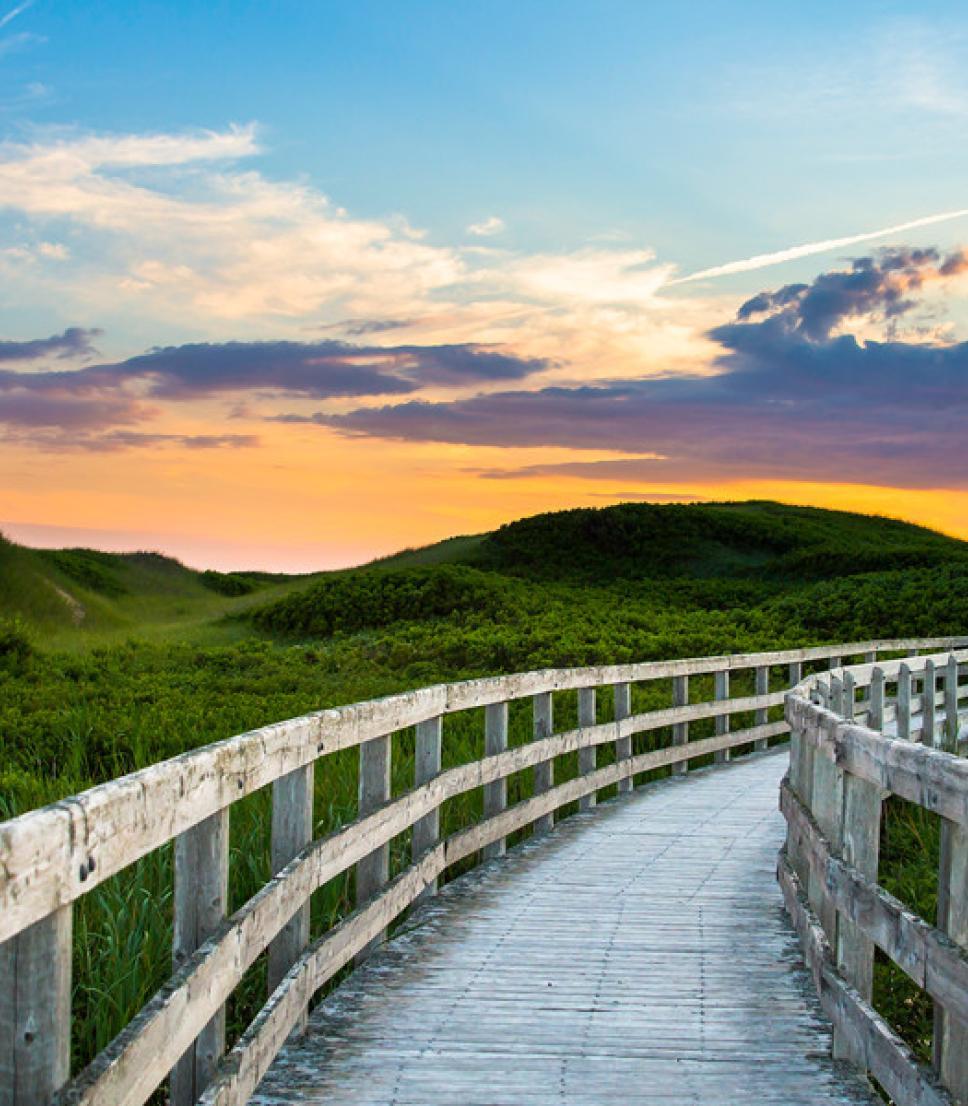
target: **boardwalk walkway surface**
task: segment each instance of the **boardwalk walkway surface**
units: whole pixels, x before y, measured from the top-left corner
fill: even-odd
[[[307,1036],[280,1054],[252,1102],[264,1106],[295,1103],[480,1106],[635,1103],[874,1104],[877,1100],[857,1072],[830,1059],[830,1038],[783,907],[774,869],[785,826],[777,810],[778,785],[788,763],[786,749],[660,783],[563,822],[550,837],[535,840],[450,884],[312,1014]]]

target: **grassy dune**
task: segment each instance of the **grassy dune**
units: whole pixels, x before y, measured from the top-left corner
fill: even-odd
[[[537,516],[486,535],[456,539],[342,572],[287,579],[259,573],[199,573],[157,554],[111,555],[82,550],[38,551],[0,541],[0,733],[6,751],[0,769],[0,816],[12,815],[185,750],[284,717],[433,682],[530,668],[744,651],[872,636],[963,633],[968,625],[968,547],[961,542],[895,521],[762,503],[656,507],[639,505]],[[170,972],[171,856],[164,848],[82,899],[76,911],[75,1063],[83,1064],[125,1024]],[[923,813],[888,805],[881,879],[926,917],[933,917],[931,874],[936,828]],[[259,793],[232,808],[232,906],[242,904],[268,876],[268,794]],[[356,816],[356,759],[352,752],[323,761],[317,776],[314,817],[317,833],[325,833]],[[931,1016],[899,972],[880,966],[876,1001],[922,1052]],[[449,766],[483,754],[483,719],[474,713],[445,720],[444,756]],[[313,930],[319,933],[346,912],[352,899],[352,876],[337,878],[313,898]],[[231,1033],[239,1033],[264,995],[264,964],[258,963],[231,1003]],[[482,798],[476,791],[446,804],[441,820],[447,833],[477,818]],[[412,734],[401,734],[394,744],[393,788],[399,794],[412,780]],[[669,704],[671,688],[660,683],[634,689],[636,709]],[[511,743],[530,739],[529,704],[511,707]],[[556,723],[575,721],[575,696],[556,696]],[[511,800],[530,795],[530,772],[508,781]],[[404,865],[409,845],[405,836],[393,844],[393,867]],[[555,765],[559,780],[576,774],[574,756]],[[638,751],[669,739],[662,733],[640,737]],[[711,697],[711,689],[695,680],[694,697]]]

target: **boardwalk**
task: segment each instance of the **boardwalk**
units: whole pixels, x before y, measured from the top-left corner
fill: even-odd
[[[560,1103],[777,1103],[786,1106],[876,1102],[862,1076],[830,1059],[830,1034],[805,971],[775,878],[776,856],[785,829],[777,808],[778,786],[787,762],[786,749],[667,781],[568,820],[547,836],[452,883],[313,1013],[307,1038],[280,1054],[253,1101],[263,1106],[291,1103],[501,1106]]]

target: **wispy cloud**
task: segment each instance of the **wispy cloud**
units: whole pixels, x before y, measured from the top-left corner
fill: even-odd
[[[467,228],[467,232],[472,235],[478,237],[486,237],[495,235],[501,233],[505,228],[505,222],[499,217],[493,215],[481,221],[470,224]]]
[[[762,254],[712,267],[669,281],[670,286],[705,279],[752,271],[876,239],[886,237],[968,216],[968,208],[924,217],[874,231],[798,245],[783,250]]]
[[[24,12],[34,5],[35,0],[25,0],[0,17],[0,29],[6,26]]]

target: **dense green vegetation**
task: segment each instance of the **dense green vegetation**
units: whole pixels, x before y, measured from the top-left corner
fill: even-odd
[[[88,550],[30,551],[0,539],[0,817],[10,816],[203,743],[306,711],[434,682],[523,669],[745,651],[875,636],[962,633],[968,628],[968,545],[892,520],[764,503],[677,506],[632,505],[538,516],[485,535],[453,539],[352,570],[295,579],[264,573],[199,573],[158,554],[109,555]],[[170,960],[171,856],[166,848],[83,898],[76,912],[76,1061],[83,1062],[105,1045],[167,976]],[[885,826],[883,881],[926,917],[933,917],[931,877],[937,831],[921,813],[891,804]],[[268,876],[268,796],[259,793],[232,809],[232,904],[243,903]],[[351,753],[332,758],[317,776],[315,822],[321,834],[355,816],[356,761]],[[880,965],[877,1002],[922,1050],[931,1014],[899,972]],[[446,720],[444,757],[453,765],[483,753],[482,719],[474,713]],[[318,933],[349,908],[352,876],[324,888],[313,900],[313,928]],[[233,1033],[246,1023],[264,990],[264,964],[253,969],[230,1010]],[[478,815],[481,796],[473,792],[446,805],[442,824],[450,832]],[[405,791],[412,772],[412,738],[403,734],[394,746],[394,791]],[[635,688],[635,708],[669,703],[670,688],[663,682]],[[511,711],[511,742],[530,737],[527,703]],[[574,717],[574,698],[563,694],[555,709],[560,725]],[[529,795],[529,772],[509,783],[511,800]],[[567,780],[577,766],[563,757],[555,775]],[[394,864],[402,864],[409,844],[404,837],[394,847]],[[668,738],[661,733],[638,739],[640,750]],[[708,698],[711,690],[696,680],[694,695]]]

